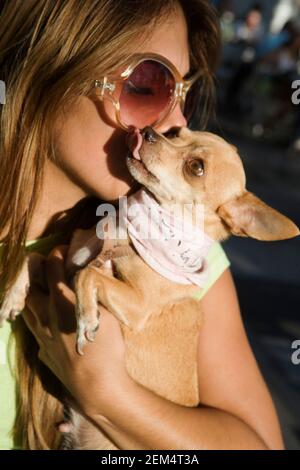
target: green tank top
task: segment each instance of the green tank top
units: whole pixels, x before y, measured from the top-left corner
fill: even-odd
[[[4,326],[0,329],[0,450],[17,449],[21,448],[19,443],[13,441],[11,432],[16,415],[16,399],[17,385],[14,372],[15,368],[15,349],[14,338],[11,332],[11,326],[10,322],[5,322]],[[215,243],[210,249],[207,260],[210,266],[209,275],[205,287],[193,296],[199,300],[204,296],[209,289],[230,265],[230,263],[222,247],[219,243]],[[26,251],[36,251],[47,256],[54,246],[64,243],[64,236],[61,232],[57,234],[26,242]],[[2,248],[0,243],[0,250]]]

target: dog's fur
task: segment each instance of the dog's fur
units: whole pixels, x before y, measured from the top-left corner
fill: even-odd
[[[177,404],[193,407],[199,404],[199,391],[197,373],[197,336],[202,323],[201,302],[191,298],[200,286],[176,284],[163,277],[147,265],[139,256],[128,238],[124,240],[99,240],[94,229],[88,230],[75,230],[66,261],[66,270],[76,293],[76,313],[78,325],[78,351],[82,353],[86,341],[94,339],[99,323],[102,305],[117,317],[120,322],[125,344],[125,358],[127,371],[134,380],[156,393]],[[134,158],[130,152],[127,158],[127,165],[133,177],[150,191],[162,206],[171,209],[173,204],[184,205],[194,203],[189,217],[192,222],[196,221],[194,209],[198,203],[204,205],[204,229],[206,234],[217,241],[225,240],[230,234],[253,237],[259,240],[280,240],[297,236],[300,232],[294,223],[246,190],[244,169],[236,148],[217,136],[207,132],[194,132],[182,127],[174,138],[169,138],[148,129],[139,152],[141,161]],[[39,268],[42,257],[32,253],[27,259],[15,285],[8,294],[0,311],[0,319],[13,318],[23,309],[31,277]],[[79,413],[72,410],[71,418],[70,446],[77,449],[117,449],[112,442]],[[192,173],[190,163],[194,159],[200,159],[204,166],[204,174],[198,176]],[[62,448],[69,447],[66,442]]]

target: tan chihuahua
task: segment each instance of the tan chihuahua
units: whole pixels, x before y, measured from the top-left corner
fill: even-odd
[[[187,229],[177,231],[176,225],[169,222],[168,228],[172,228],[173,239],[159,239],[155,242],[143,239],[137,232],[137,221],[127,215],[124,219],[127,223],[124,237],[98,237],[95,229],[74,231],[66,262],[68,277],[76,293],[77,341],[78,352],[82,354],[86,341],[93,341],[99,325],[99,317],[102,305],[118,318],[125,342],[125,358],[127,371],[134,380],[159,395],[180,405],[194,407],[199,404],[199,395],[197,371],[197,336],[202,323],[201,304],[194,296],[204,284],[209,268],[205,262],[206,255],[213,242],[225,240],[230,235],[247,236],[266,241],[289,239],[299,235],[299,230],[293,222],[246,190],[244,169],[236,148],[214,134],[181,128],[172,139],[157,133],[149,126],[140,133],[136,128],[129,138],[128,143],[130,150],[127,156],[127,165],[131,174],[142,186],[137,196],[133,195],[128,201],[136,202],[142,218],[152,202],[155,216],[170,214],[175,205],[184,210],[188,220]],[[91,449],[117,449],[112,442],[77,411],[71,410],[71,425],[69,437],[64,440],[62,448]],[[0,311],[0,320],[14,317],[24,309],[26,295],[32,274],[38,270],[43,257],[37,254],[29,254],[16,284],[8,293]],[[101,220],[101,235],[110,225],[111,219],[107,216]],[[190,243],[183,239],[187,232],[192,233]],[[203,217],[199,219],[198,212],[199,206]],[[117,224],[119,230],[122,220],[118,219]],[[154,217],[155,227],[158,219]],[[164,229],[159,234],[166,234]]]

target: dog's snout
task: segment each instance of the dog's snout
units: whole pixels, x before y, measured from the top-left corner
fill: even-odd
[[[145,140],[149,142],[156,142],[157,138],[157,134],[156,133],[151,126],[146,126],[141,132],[142,135]]]

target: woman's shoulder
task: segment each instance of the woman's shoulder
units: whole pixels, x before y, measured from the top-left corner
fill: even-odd
[[[67,240],[63,232],[58,232],[42,237],[26,241],[25,246],[27,252],[36,251],[42,254],[47,255],[51,250],[55,246],[59,244],[67,243]],[[0,241],[0,255],[3,248],[4,244]]]

